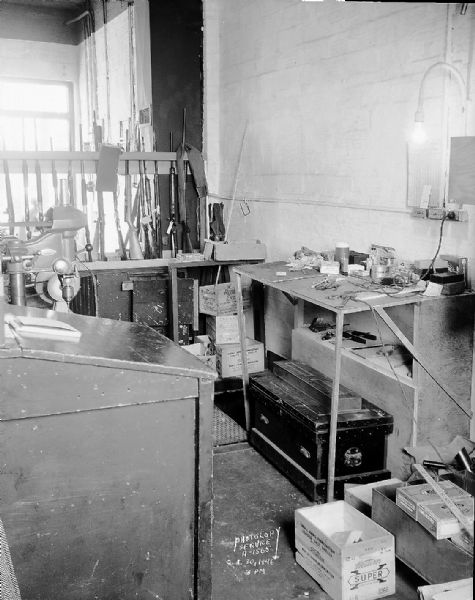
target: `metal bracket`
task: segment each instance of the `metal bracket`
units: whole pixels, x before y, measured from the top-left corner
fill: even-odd
[[[292,296],[288,293],[284,291],[282,291],[283,295],[288,299],[290,303],[294,306],[297,304],[298,300],[298,299]]]

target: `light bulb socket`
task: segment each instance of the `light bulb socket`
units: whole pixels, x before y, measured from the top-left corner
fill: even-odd
[[[424,114],[422,109],[418,109],[415,113],[414,120],[417,123],[423,123],[424,121]]]

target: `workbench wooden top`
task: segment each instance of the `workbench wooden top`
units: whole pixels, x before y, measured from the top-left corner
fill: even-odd
[[[40,317],[65,322],[81,332],[81,339],[67,341],[42,338],[33,338],[24,336],[6,337],[5,348],[0,349],[0,357],[21,356],[82,364],[91,364],[131,370],[166,373],[204,379],[216,379],[216,373],[207,367],[198,359],[161,334],[146,326],[140,324],[59,312],[35,308],[4,305],[5,319],[10,315],[17,316]]]
[[[365,311],[372,308],[396,306],[443,298],[448,296],[424,296],[410,287],[405,288],[401,293],[397,293],[387,286],[383,291],[383,286],[376,284],[371,284],[371,280],[362,278],[330,275],[325,275],[314,269],[291,271],[287,263],[283,261],[251,265],[245,265],[234,267],[234,271],[238,274],[279,290],[295,298],[303,300],[335,312],[342,312],[346,314]],[[331,278],[339,278],[338,287],[327,289],[314,289],[314,285],[324,281],[326,277]],[[344,295],[356,296],[344,303]]]

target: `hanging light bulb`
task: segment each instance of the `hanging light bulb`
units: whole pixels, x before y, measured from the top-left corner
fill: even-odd
[[[412,141],[417,144],[424,144],[427,140],[427,133],[424,127],[424,116],[422,110],[417,110],[415,116],[414,123],[414,127],[412,135]]]
[[[448,71],[454,78],[457,82],[460,88],[462,103],[462,111],[466,116],[467,88],[463,77],[459,70],[451,64],[446,62],[438,62],[431,65],[425,72],[421,81],[419,89],[418,104],[414,119],[414,128],[412,136],[413,143],[422,144],[427,140],[427,134],[424,128],[424,114],[423,109],[425,85],[428,77],[435,69],[442,69]]]

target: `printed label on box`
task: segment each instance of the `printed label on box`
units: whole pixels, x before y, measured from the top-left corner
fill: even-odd
[[[242,373],[242,367],[241,348],[240,344],[220,344],[216,346],[217,363],[217,368],[218,372],[221,377],[229,377],[240,376]],[[254,373],[264,370],[264,348],[262,343],[247,338],[246,341],[247,352],[246,350],[247,359],[248,373]]]
[[[199,287],[199,309],[201,313],[212,315],[228,315],[237,313],[237,301],[235,288],[233,282],[213,285],[203,286]],[[247,308],[251,305],[250,294],[250,286],[242,287],[242,292],[243,308]]]

